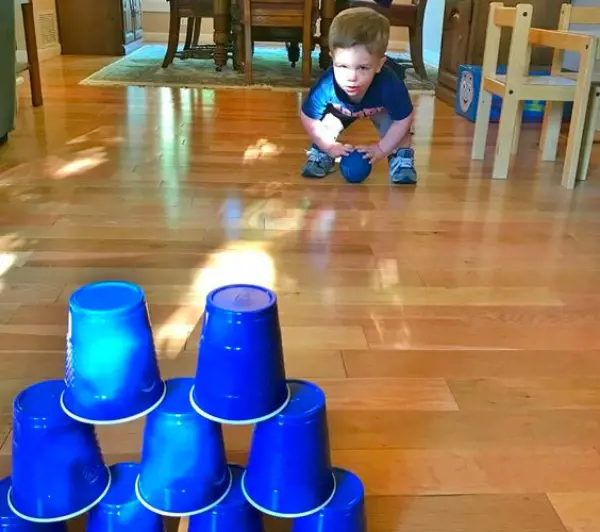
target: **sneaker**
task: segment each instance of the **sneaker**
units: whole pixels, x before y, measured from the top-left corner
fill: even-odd
[[[416,184],[417,180],[417,173],[414,167],[414,152],[412,148],[400,148],[395,153],[388,156],[390,179],[393,184]]]
[[[325,177],[334,170],[335,163],[334,159],[325,153],[314,147],[308,151],[308,159],[302,169],[302,174],[304,177],[315,178],[323,178]]]

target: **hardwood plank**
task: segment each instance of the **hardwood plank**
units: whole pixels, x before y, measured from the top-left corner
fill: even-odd
[[[319,379],[315,381],[323,390],[327,397],[328,408],[340,410],[368,411],[391,410],[459,410],[455,400],[446,383],[443,379],[345,379],[327,380]]]
[[[372,495],[441,495],[476,494],[524,494],[552,492],[600,491],[600,455],[593,447],[547,447],[522,449],[503,446],[493,450],[372,450],[367,453],[357,450],[333,451],[333,459],[336,465],[352,470],[363,479],[368,493]]]
[[[349,377],[375,378],[380,377],[401,377],[467,379],[502,378],[509,379],[554,377],[577,378],[600,374],[600,350],[550,350],[523,350],[469,349],[465,350],[451,349],[444,350],[412,349],[386,350],[343,350],[343,358]]]
[[[25,303],[34,304],[50,304],[56,302],[65,288],[61,285],[49,285],[28,283],[24,284],[6,284],[2,283],[2,289],[1,294],[3,303],[14,304],[21,304]]]
[[[572,379],[562,378],[514,379],[482,379],[462,381],[458,380],[450,380],[448,384],[461,410],[481,409],[488,410],[500,409],[521,410],[574,409],[600,409],[600,379],[593,377]]]
[[[548,329],[544,335],[540,336],[536,329],[529,325],[509,322],[495,323],[476,319],[461,323],[450,322],[446,319],[395,320],[387,319],[379,319],[365,328],[365,333],[371,349],[401,349],[409,347],[415,349],[543,349],[550,345],[555,349],[600,349],[600,343],[596,333],[598,325],[589,323],[581,324],[556,324]]]
[[[600,493],[552,493],[547,496],[564,524],[565,527],[568,532],[593,532],[600,529],[600,514],[597,509],[600,508]]]
[[[0,304],[0,325],[9,322],[14,315],[18,310],[19,306],[16,304]]]
[[[10,415],[0,414],[0,450],[4,448],[8,441],[11,433],[12,425],[12,414]]]
[[[399,449],[442,450],[462,449],[474,451],[488,449],[510,447],[528,449],[545,446],[562,447],[579,446],[592,447],[597,444],[600,433],[600,423],[597,410],[499,411],[482,410],[472,411],[429,411],[424,409],[407,411],[399,410],[340,410],[334,406],[328,409],[331,444],[333,449],[346,450],[358,449],[369,450]]]
[[[368,497],[366,505],[369,531],[384,532],[432,532],[439,529],[442,522],[444,532],[473,532],[487,530],[493,530],[499,532],[535,532],[539,531],[566,532],[544,495],[493,494],[469,495],[445,496],[407,497],[400,496]]]

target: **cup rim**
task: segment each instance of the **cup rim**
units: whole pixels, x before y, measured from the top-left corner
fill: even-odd
[[[68,409],[65,402],[64,397],[66,390],[61,393],[60,398],[60,406],[67,416],[72,419],[81,423],[88,424],[106,426],[122,424],[137,420],[148,415],[160,406],[166,396],[167,390],[166,384],[164,380],[161,380],[163,387],[163,392],[157,401],[144,410],[131,416],[123,418],[107,420],[101,420],[83,417]]]
[[[189,512],[175,513],[177,512],[171,512],[156,508],[143,499],[141,494],[139,485],[140,481],[140,474],[136,477],[135,486],[135,494],[140,503],[148,510],[162,516],[169,517],[188,517],[209,511],[224,501],[229,494],[233,486],[233,475],[228,465],[227,464],[227,469],[229,477],[229,483],[223,495],[214,502],[205,507],[198,510],[194,510]]]
[[[13,489],[12,483],[7,493],[7,502],[9,507],[14,514],[26,521],[43,524],[54,523],[71,520],[72,519],[88,512],[98,504],[99,504],[109,491],[112,483],[112,476],[109,467],[105,465],[108,476],[107,485],[99,497],[83,509],[67,515],[50,518],[39,518],[26,515],[17,510],[12,501],[11,496]]]
[[[241,420],[234,420],[218,417],[210,414],[203,410],[195,401],[194,396],[195,384],[190,388],[189,398],[193,409],[201,416],[210,421],[227,425],[251,425],[261,423],[277,416],[288,406],[291,400],[291,390],[287,382],[286,384],[287,395],[282,405],[278,407],[275,411],[263,416],[257,418]]]
[[[250,283],[234,283],[222,286],[213,289],[206,295],[206,307],[210,307],[221,312],[231,314],[259,315],[268,312],[272,312],[278,306],[278,299],[276,293],[272,290],[266,287]],[[224,308],[214,303],[214,297],[220,292],[226,289],[231,289],[234,288],[248,288],[257,289],[267,293],[271,300],[269,305],[257,309],[245,310],[237,310]]]
[[[92,316],[102,316],[126,314],[146,305],[146,299],[144,291],[138,284],[123,280],[116,279],[89,283],[81,286],[71,293],[69,300],[69,311],[80,314],[86,314]],[[138,300],[123,307],[110,309],[96,309],[82,308],[77,302],[77,296],[83,291],[88,290],[93,287],[103,286],[101,285],[113,285],[126,286],[130,289],[134,289],[138,294]]]
[[[242,477],[241,486],[242,492],[247,501],[254,507],[261,512],[267,515],[274,517],[288,519],[295,519],[309,516],[319,512],[329,505],[334,498],[337,490],[337,483],[333,469],[331,473],[333,480],[333,489],[331,494],[325,502],[314,509],[299,513],[282,513],[273,511],[266,508],[257,503],[251,498],[246,489],[245,483],[247,471],[246,469]]]

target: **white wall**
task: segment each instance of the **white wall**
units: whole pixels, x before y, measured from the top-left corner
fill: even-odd
[[[443,18],[446,0],[429,0],[427,5],[425,17],[423,38],[424,56],[424,61],[429,64],[439,66],[443,23]]]
[[[564,68],[572,70],[578,70],[579,60],[578,54],[570,52],[566,52],[563,64]],[[573,31],[583,32],[600,37],[600,26],[596,25],[589,26],[583,25],[571,25],[569,29]],[[600,0],[572,0],[572,5],[578,7],[600,7]],[[600,63],[596,63],[595,71],[600,73]]]
[[[165,0],[142,0],[142,10],[150,12],[164,12],[169,13],[169,3]]]

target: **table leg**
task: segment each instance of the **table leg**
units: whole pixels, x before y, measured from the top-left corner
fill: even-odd
[[[321,68],[325,70],[329,67],[330,63],[329,49],[328,40],[330,27],[336,14],[336,0],[322,0],[321,11],[321,20],[320,29],[321,37],[319,63]]]
[[[214,0],[214,40],[216,48],[214,58],[217,71],[221,71],[227,62],[230,36],[231,22],[231,0]]]
[[[43,97],[36,35],[33,7],[32,1],[21,4],[26,44],[26,49],[28,57],[28,65],[30,80],[33,107],[43,106]]]

